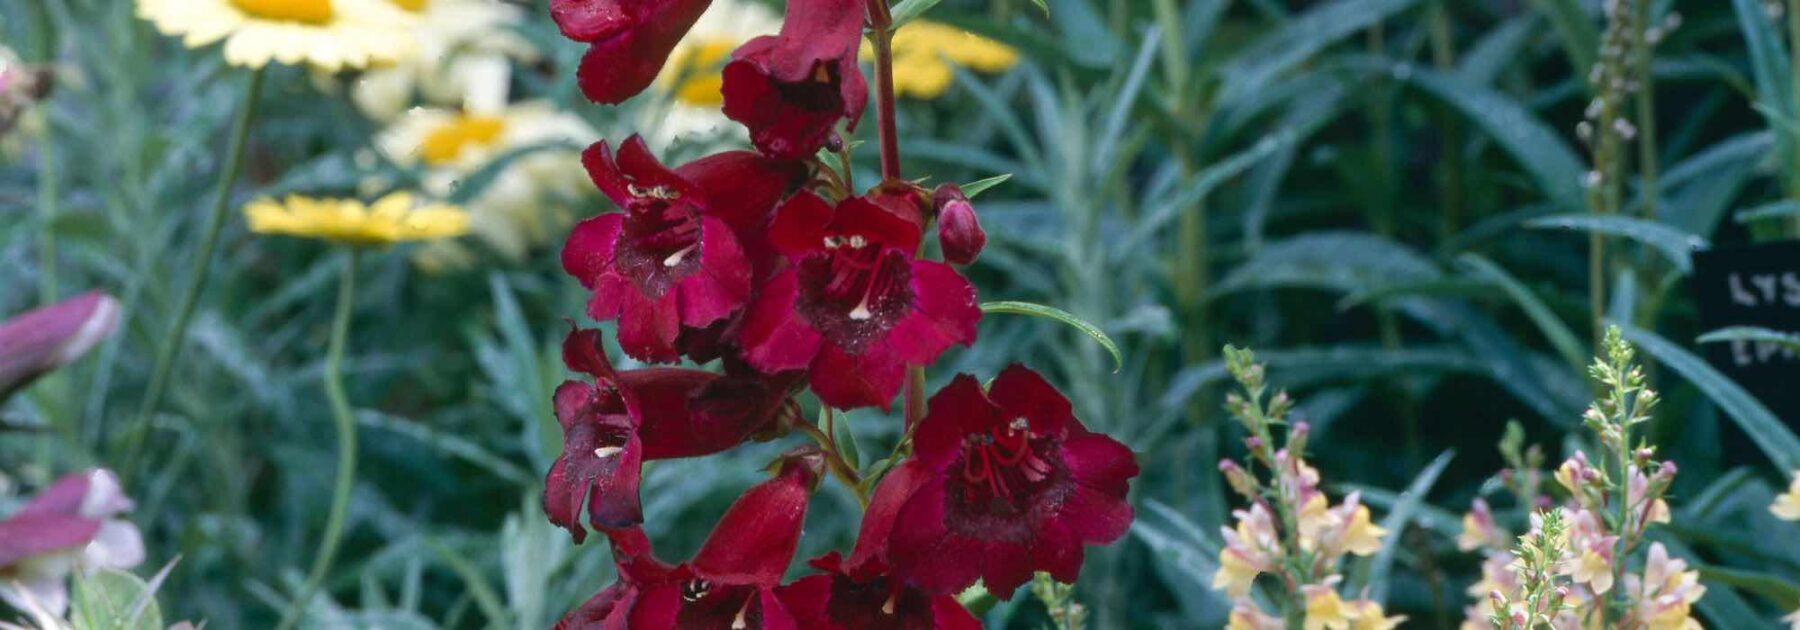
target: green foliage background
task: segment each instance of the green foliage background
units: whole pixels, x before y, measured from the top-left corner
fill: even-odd
[[[1582,374],[1596,319],[1620,322],[1653,362],[1664,402],[1650,434],[1680,466],[1674,523],[1656,534],[1706,569],[1701,615],[1717,628],[1765,627],[1800,603],[1800,526],[1775,522],[1765,509],[1800,457],[1791,429],[1696,358],[1699,329],[1686,281],[1693,248],[1800,236],[1795,89],[1786,20],[1758,0],[1648,2],[1654,24],[1681,15],[1647,64],[1655,112],[1640,128],[1621,214],[1586,217],[1587,150],[1574,133],[1591,96],[1585,78],[1599,51],[1599,4],[1573,0],[1048,0],[1047,12],[1022,0],[944,0],[929,15],[1019,47],[1026,61],[1000,76],[962,74],[944,98],[900,103],[907,174],[961,182],[1013,174],[976,201],[992,243],[970,272],[986,299],[1053,304],[1099,326],[1123,348],[1123,368],[1081,333],[1042,319],[990,314],[977,344],[932,368],[933,389],[958,371],[987,374],[1021,360],[1062,384],[1085,421],[1134,447],[1145,471],[1132,490],[1140,521],[1132,536],[1092,554],[1075,593],[1096,628],[1218,627],[1230,603],[1209,587],[1228,503],[1214,463],[1239,447],[1220,405],[1227,376],[1216,348],[1227,342],[1255,347],[1314,427],[1313,456],[1336,491],[1360,490],[1393,532],[1390,550],[1350,573],[1419,627],[1454,627],[1479,560],[1454,548],[1458,516],[1504,464],[1493,446],[1510,418],[1556,457],[1582,447],[1578,418],[1592,391]],[[320,627],[544,627],[611,579],[605,549],[573,546],[537,510],[542,474],[560,448],[548,393],[564,376],[554,348],[584,298],[547,249],[522,264],[427,276],[401,252],[367,257],[347,369],[364,447],[346,551],[312,617]],[[32,307],[45,289],[44,246],[54,252],[58,295],[100,287],[124,300],[124,327],[88,359],[34,387],[2,410],[0,473],[31,486],[79,466],[123,466],[121,445],[191,255],[244,74],[154,33],[123,0],[0,0],[0,36],[14,49],[54,51],[65,75],[47,106],[48,136],[8,139],[0,186],[0,314]],[[310,242],[249,236],[234,216],[146,458],[124,470],[152,556],[143,574],[180,557],[160,592],[164,616],[228,628],[268,626],[299,584],[323,521],[335,451],[319,379],[339,253]],[[299,70],[270,73],[237,201],[278,191],[353,195],[373,126]],[[643,491],[661,554],[683,558],[782,443],[750,446],[712,459],[655,464]],[[524,32],[554,57],[517,77],[515,89],[553,99],[618,140],[646,104],[604,109],[580,101],[571,72],[582,47],[560,39],[540,6]],[[855,531],[855,499],[830,483],[813,504],[801,557],[847,547]],[[851,415],[863,453],[884,452],[897,438],[897,419],[863,410]],[[1589,307],[1588,231],[1610,235],[1602,314]],[[987,611],[992,627],[1041,627],[1042,605],[1025,595]],[[1720,434],[1747,427],[1757,448],[1722,453]],[[875,181],[872,142],[857,148],[858,180]],[[34,27],[33,8],[48,7],[51,30]]]

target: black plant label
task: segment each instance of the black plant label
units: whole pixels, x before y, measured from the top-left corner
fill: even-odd
[[[1716,249],[1695,253],[1693,286],[1703,330],[1709,331],[1736,326],[1758,327],[1790,334],[1800,334],[1800,240]],[[1706,344],[1703,349],[1710,363],[1754,394],[1789,426],[1800,426],[1800,351],[1773,341],[1736,340]]]

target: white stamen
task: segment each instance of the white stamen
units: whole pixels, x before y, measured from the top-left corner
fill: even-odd
[[[860,235],[851,235],[848,240],[849,245],[853,248],[863,248],[867,243],[866,239]]]
[[[872,318],[872,314],[867,305],[867,301],[865,300],[855,307],[848,315],[851,320],[858,321],[865,321]]]
[[[617,455],[623,451],[623,447],[613,446],[599,447],[594,449],[594,454],[597,458],[604,459]]]
[[[894,614],[895,610],[897,594],[890,594],[890,596],[884,603],[881,608],[882,613],[890,615]]]
[[[686,255],[698,248],[699,243],[697,242],[677,251],[664,259],[662,264],[666,267],[674,267],[680,265],[684,260]]]

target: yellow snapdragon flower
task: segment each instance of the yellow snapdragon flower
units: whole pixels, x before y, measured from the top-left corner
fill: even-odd
[[[253,202],[244,208],[251,231],[263,234],[278,234],[326,240],[354,246],[383,246],[405,241],[426,240],[459,236],[469,231],[468,214],[457,207],[440,204],[418,205],[410,193],[392,193],[368,205],[354,199],[323,199],[292,195],[280,200],[264,199]]]

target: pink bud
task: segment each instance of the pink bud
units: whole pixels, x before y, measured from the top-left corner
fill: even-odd
[[[987,239],[972,205],[959,187],[953,184],[942,184],[934,191],[934,205],[936,209],[939,231],[938,236],[946,260],[951,263],[965,265],[974,262],[985,245]]]
[[[119,308],[117,300],[98,292],[90,292],[52,305],[24,313],[0,323],[0,401],[40,376],[76,360],[100,341],[111,334],[118,324]]]

